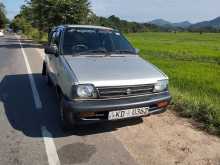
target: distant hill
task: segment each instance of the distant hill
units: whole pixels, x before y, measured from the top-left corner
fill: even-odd
[[[187,28],[191,26],[192,24],[188,21],[184,21],[184,22],[175,23],[171,24],[175,27],[186,28]]]
[[[168,21],[161,19],[157,19],[153,20],[147,23],[158,26],[163,27],[171,26],[171,23]]]
[[[187,21],[176,23],[172,23],[163,19],[157,19],[153,20],[147,23],[151,24],[161,27],[170,28],[168,27],[173,28],[187,28],[191,26],[192,25],[191,23]]]
[[[209,21],[206,21],[198,23],[192,25],[191,28],[195,29],[206,28],[210,27],[211,28],[220,29],[220,17],[218,17],[214,19]]]
[[[182,29],[186,29],[194,31],[215,31],[215,30],[219,31],[220,29],[220,17],[218,17],[214,19],[213,20],[200,22],[198,23],[192,24],[188,21],[181,22],[177,23],[172,23],[163,19],[156,19],[149,22],[147,23],[154,25],[171,30]]]

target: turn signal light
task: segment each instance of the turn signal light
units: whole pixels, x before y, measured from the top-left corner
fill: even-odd
[[[167,107],[169,103],[167,102],[161,102],[156,105],[160,108],[163,108]]]
[[[96,116],[96,113],[94,112],[82,112],[78,115],[82,118],[85,118],[92,117]]]

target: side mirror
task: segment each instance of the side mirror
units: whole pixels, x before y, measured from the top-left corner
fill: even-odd
[[[58,56],[58,47],[54,44],[55,45],[50,45],[52,46],[48,45],[46,46],[45,49],[45,53],[48,54],[52,54],[56,56]]]
[[[140,49],[136,48],[135,49],[135,53],[138,54],[140,53]]]

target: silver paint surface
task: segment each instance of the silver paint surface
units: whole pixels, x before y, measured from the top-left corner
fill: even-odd
[[[92,84],[97,87],[102,86],[114,86],[131,85],[150,84],[155,83],[159,80],[164,79],[168,79],[168,77],[157,68],[137,55],[115,55],[107,56],[83,55],[81,56],[65,56],[66,60],[69,64],[76,76],[78,80],[78,84]]]

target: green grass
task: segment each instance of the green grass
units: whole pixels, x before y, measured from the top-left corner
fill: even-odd
[[[197,33],[179,33],[175,34],[171,33],[139,33],[135,34],[128,34],[128,36],[134,44],[135,45],[141,48],[141,53],[144,54],[149,54],[157,56],[162,56],[165,58],[172,58],[184,60],[190,60],[204,62],[202,61],[216,63],[220,63],[220,55],[219,57],[220,49],[220,43],[219,45],[220,38],[220,34],[213,33],[209,33],[201,35]]]
[[[133,43],[135,47],[140,48],[142,57],[156,65],[168,75],[170,79],[170,88],[173,99],[173,105],[175,110],[179,111],[181,115],[194,118],[195,119],[203,122],[205,127],[208,131],[220,134],[220,34],[205,34],[201,35],[197,33],[179,33],[175,34],[171,33],[138,33],[134,34],[127,34],[128,39]]]

